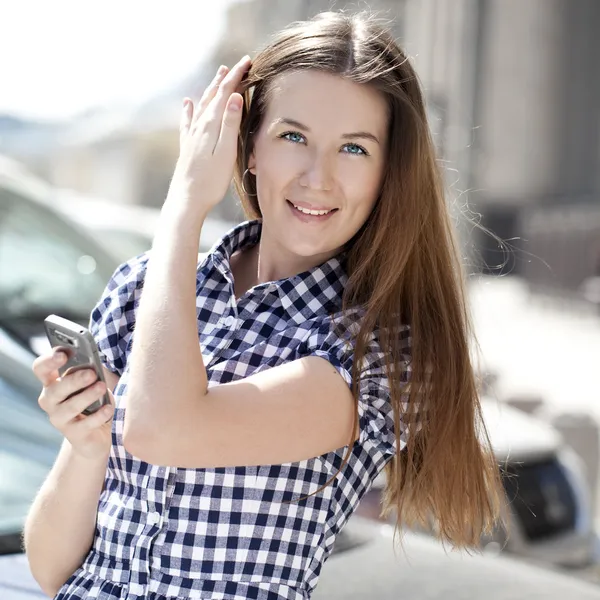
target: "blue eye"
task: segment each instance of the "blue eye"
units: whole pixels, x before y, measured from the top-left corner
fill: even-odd
[[[305,142],[305,139],[303,135],[297,132],[288,132],[284,133],[279,136],[281,138],[286,139],[294,143],[301,143]]]
[[[348,149],[345,151],[349,154],[364,155],[368,156],[369,154],[368,153],[363,147],[353,143],[349,143],[351,144],[346,144],[343,148]]]

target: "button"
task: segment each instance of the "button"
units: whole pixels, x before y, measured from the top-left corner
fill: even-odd
[[[268,292],[274,292],[278,289],[277,288],[276,284],[270,284],[267,289]]]
[[[231,327],[235,322],[235,318],[231,316],[227,316],[223,321],[224,326],[227,327]]]
[[[147,520],[148,524],[153,525],[155,525],[159,523],[160,519],[160,515],[156,512],[151,512],[148,514],[148,518]]]

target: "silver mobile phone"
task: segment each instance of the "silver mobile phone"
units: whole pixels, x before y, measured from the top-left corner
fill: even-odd
[[[47,337],[53,349],[59,348],[64,351],[68,358],[67,362],[59,369],[59,376],[64,376],[78,370],[91,368],[95,370],[98,380],[106,383],[103,374],[102,365],[94,338],[88,329],[67,319],[54,315],[50,315],[43,321]],[[104,406],[111,403],[109,396],[106,392],[103,397],[93,403],[82,412],[86,416],[94,413]],[[83,391],[79,390],[67,398]]]

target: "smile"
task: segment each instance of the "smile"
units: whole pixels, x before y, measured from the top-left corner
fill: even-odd
[[[287,200],[288,204],[295,215],[305,222],[317,221],[321,221],[325,220],[339,210],[337,208],[329,209],[310,209],[298,206]]]
[[[295,207],[294,208],[305,214],[314,215],[318,215],[316,216],[328,214],[330,212],[336,209],[322,210],[315,210],[307,209],[291,204]]]

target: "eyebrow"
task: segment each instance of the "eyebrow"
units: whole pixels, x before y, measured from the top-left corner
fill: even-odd
[[[358,131],[342,134],[341,137],[345,139],[353,139],[362,138],[371,140],[380,145],[379,139],[372,133],[365,131]],[[280,117],[275,120],[273,124],[276,125],[288,125],[310,133],[310,128],[307,126],[293,119]]]

